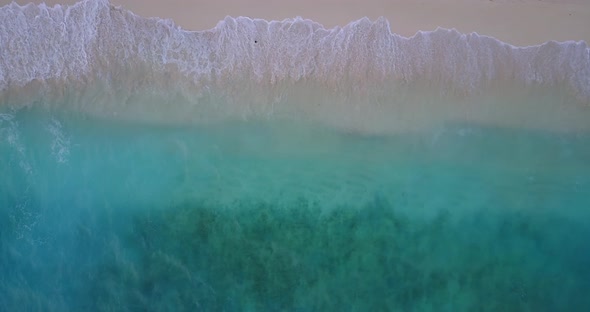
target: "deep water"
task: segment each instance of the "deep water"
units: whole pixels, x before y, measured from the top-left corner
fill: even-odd
[[[534,131],[467,124],[449,124],[436,129],[379,136],[340,131],[309,123],[281,120],[230,121],[206,126],[162,126],[88,118],[80,114],[38,109],[4,110],[0,116],[0,311],[504,311],[590,311],[590,165],[590,134]]]

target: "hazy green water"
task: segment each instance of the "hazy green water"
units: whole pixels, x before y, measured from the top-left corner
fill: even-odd
[[[237,122],[204,127],[160,127],[89,120],[76,116],[22,110],[0,116],[0,306],[5,310],[49,311],[78,310],[118,311],[209,310],[215,311],[276,310],[324,311],[329,310],[396,310],[582,311],[590,309],[590,255],[588,213],[590,205],[590,137],[587,133],[561,134],[478,127],[470,125],[451,125],[428,133],[369,136],[338,132],[312,125],[287,122]]]

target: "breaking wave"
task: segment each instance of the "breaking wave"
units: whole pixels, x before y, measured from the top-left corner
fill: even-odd
[[[299,18],[276,21],[227,17],[210,30],[188,31],[181,29],[170,20],[143,18],[103,0],[85,0],[71,6],[19,5],[14,3],[0,8],[0,104],[15,107],[38,105],[71,109],[103,117],[150,122],[209,122],[231,118],[300,118],[316,120],[344,128],[378,132],[405,129],[418,129],[456,120],[557,130],[586,129],[590,123],[590,50],[585,42],[548,42],[539,46],[517,47],[490,37],[444,29],[422,32],[408,38],[392,33],[387,20],[381,18],[373,22],[365,18],[341,27],[327,29],[315,22]]]

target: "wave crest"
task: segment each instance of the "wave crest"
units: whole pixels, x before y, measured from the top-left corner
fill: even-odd
[[[454,30],[441,29],[419,32],[409,39],[391,32],[388,21],[382,18],[374,22],[364,18],[342,27],[327,29],[320,24],[299,18],[276,21],[227,17],[208,31],[187,31],[178,27],[170,20],[140,17],[131,12],[113,6],[106,0],[84,0],[72,6],[20,5],[13,3],[0,9],[0,94],[37,82],[35,89],[47,89],[47,82],[58,82],[62,85],[87,85],[89,81],[96,81],[129,96],[139,89],[152,89],[156,85],[164,89],[172,87],[198,94],[216,89],[239,98],[244,96],[234,86],[237,81],[245,81],[252,88],[272,87],[304,81],[349,93],[362,94],[377,84],[385,88],[423,84],[440,93],[477,94],[498,85],[511,85],[562,88],[587,107],[590,102],[590,50],[585,42],[548,42],[539,46],[517,47],[477,33],[462,34]],[[280,92],[267,97],[275,99]]]

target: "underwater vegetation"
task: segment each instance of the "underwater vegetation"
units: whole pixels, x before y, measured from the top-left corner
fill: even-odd
[[[582,310],[590,306],[590,300],[585,294],[590,290],[589,269],[590,254],[585,246],[589,231],[581,224],[552,215],[526,215],[518,212],[506,213],[481,212],[458,218],[447,211],[428,219],[412,218],[396,211],[387,200],[378,198],[362,207],[343,207],[326,211],[316,204],[302,199],[292,206],[262,202],[239,202],[227,207],[219,207],[209,203],[188,203],[135,215],[132,229],[120,238],[121,249],[111,250],[96,269],[94,283],[89,284],[95,307],[101,311],[178,311],[182,310],[269,311],[293,310],[298,311],[384,311],[388,310],[421,311],[533,311]]]

